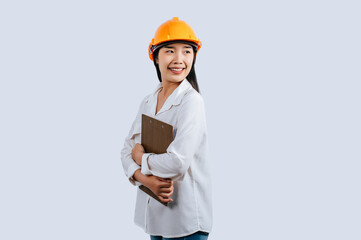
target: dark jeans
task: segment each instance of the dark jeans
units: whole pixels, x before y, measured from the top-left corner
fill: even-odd
[[[195,233],[187,236],[176,238],[167,238],[160,236],[154,236],[152,235],[150,236],[151,240],[207,240],[208,238],[209,233],[205,232],[203,232],[199,231]]]

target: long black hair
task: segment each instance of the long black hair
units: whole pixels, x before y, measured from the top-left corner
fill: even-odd
[[[186,78],[188,81],[197,92],[200,92],[198,84],[195,70],[195,66],[196,58],[197,48],[193,42],[183,41],[178,41],[180,40],[176,41],[170,41],[160,45],[153,51],[153,62],[155,66],[158,78],[160,82],[162,82],[161,73],[158,64],[156,63],[156,59],[158,56],[158,55],[160,48],[173,43],[180,43],[178,42],[185,43],[191,45],[193,49],[194,55],[192,66],[190,71]]]

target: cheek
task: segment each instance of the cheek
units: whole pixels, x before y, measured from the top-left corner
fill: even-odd
[[[191,57],[187,58],[186,61],[187,66],[192,66],[193,62],[193,58],[194,59],[192,55]]]
[[[193,63],[192,59],[191,61],[188,61],[187,64],[187,70],[188,68],[189,72],[192,67]]]
[[[159,68],[162,74],[165,74],[167,70],[168,69],[166,64],[159,64]]]
[[[165,57],[161,57],[163,58],[158,59],[158,64],[161,70],[162,69],[167,69],[168,63],[169,65],[169,60]]]

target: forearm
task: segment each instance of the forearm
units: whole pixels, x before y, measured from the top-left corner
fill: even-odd
[[[142,185],[147,186],[148,182],[147,180],[147,176],[141,173],[141,169],[137,169],[139,170],[136,170],[133,176],[134,179],[142,184]]]

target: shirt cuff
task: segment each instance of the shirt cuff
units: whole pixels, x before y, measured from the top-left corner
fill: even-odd
[[[148,157],[152,154],[150,153],[144,153],[142,157],[141,171],[143,175],[152,175],[152,174],[149,168],[148,161]]]
[[[134,162],[134,163],[130,165],[128,169],[127,174],[129,180],[133,185],[138,186],[142,185],[142,184],[134,179],[133,176],[136,170],[140,169],[140,166],[138,165]]]

